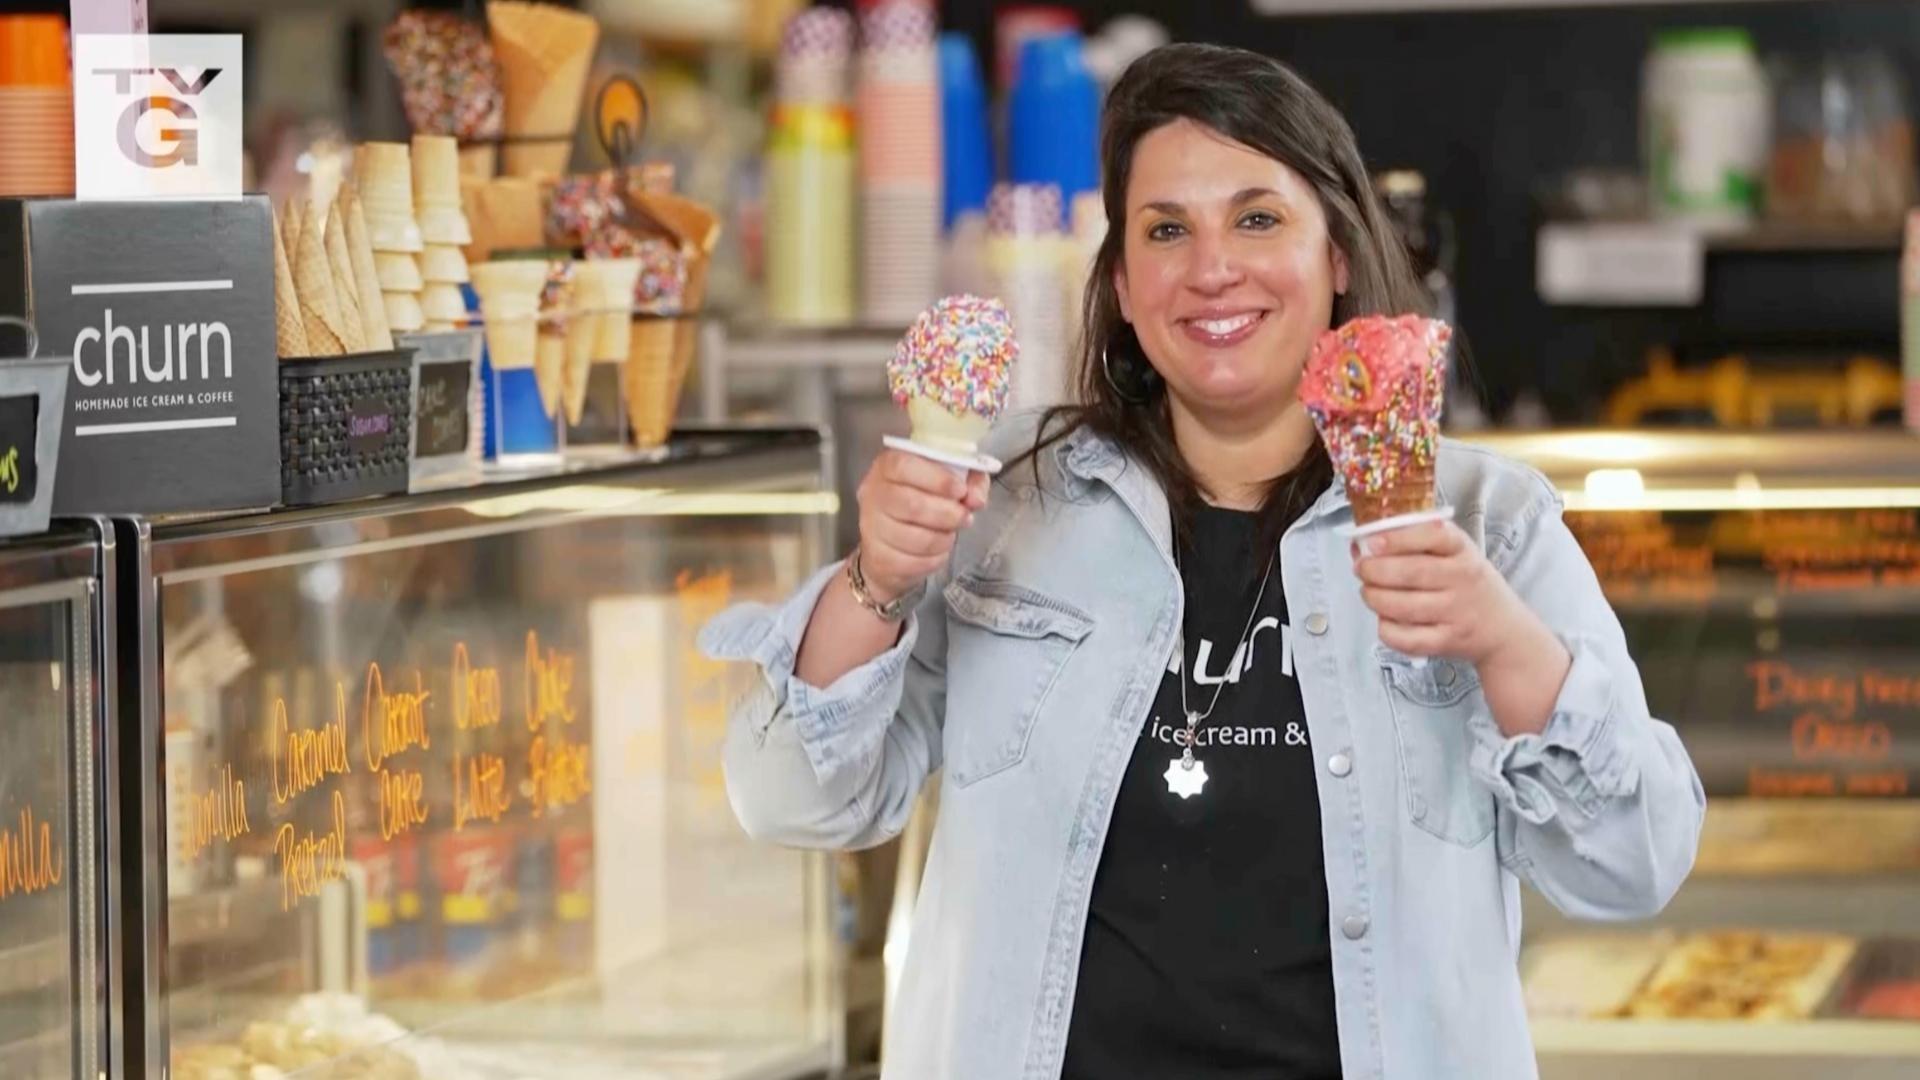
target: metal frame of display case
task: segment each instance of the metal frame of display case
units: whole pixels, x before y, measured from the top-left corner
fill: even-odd
[[[817,551],[830,551],[835,496],[828,478],[826,439],[814,429],[682,429],[660,461],[573,463],[532,472],[497,473],[470,487],[299,510],[173,522],[131,518],[112,522],[125,555],[119,561],[118,587],[127,611],[120,628],[124,760],[115,761],[125,798],[119,822],[133,854],[119,865],[124,923],[114,937],[121,1036],[127,1066],[149,1076],[162,1076],[169,1063],[169,1000],[164,974],[170,928],[166,849],[160,600],[161,586],[307,562],[321,553],[334,557],[528,531],[623,514],[730,513],[728,497],[755,494],[790,501],[772,511],[766,498],[756,499],[754,513],[818,514]],[[833,879],[825,857],[809,858],[806,873],[808,923],[830,930]],[[838,1066],[844,1055],[837,1024],[830,1044],[793,1067],[801,1073]],[[842,996],[829,955],[808,993],[834,1007]],[[792,479],[804,475],[815,481],[809,491],[793,491]],[[221,924],[221,912],[207,912],[210,925]]]
[[[90,888],[76,891],[69,911],[74,940],[67,959],[73,970],[73,1016],[82,1033],[92,1027],[94,1046],[73,1045],[75,1076],[90,1068],[114,1076],[124,1075],[117,1034],[124,1029],[121,1005],[119,874],[113,871],[121,857],[118,788],[113,781],[118,763],[115,593],[111,587],[116,553],[111,525],[102,519],[63,522],[47,536],[0,544],[0,607],[68,602],[83,612],[71,628],[70,646],[75,655],[87,654],[87,679],[75,683],[76,713],[85,713],[75,738],[85,737],[91,745],[78,752],[87,766],[74,777],[76,792],[68,811],[68,866],[91,866],[95,875]],[[0,957],[0,967],[12,968],[10,959]]]

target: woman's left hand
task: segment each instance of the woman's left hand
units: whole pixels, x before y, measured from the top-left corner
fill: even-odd
[[[1413,657],[1447,657],[1485,666],[1504,646],[1536,638],[1546,629],[1469,536],[1450,520],[1402,528],[1364,538],[1355,545],[1355,571],[1362,583],[1362,600],[1378,615],[1380,640],[1387,646]]]

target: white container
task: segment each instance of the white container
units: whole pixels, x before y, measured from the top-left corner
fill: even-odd
[[[1642,119],[1643,151],[1648,172],[1650,206],[1657,217],[1708,227],[1737,227],[1753,220],[1770,141],[1771,99],[1769,85],[1746,32],[1738,29],[1689,29],[1658,34],[1643,75]]]

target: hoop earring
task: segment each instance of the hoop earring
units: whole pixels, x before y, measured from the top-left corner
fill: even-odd
[[[1103,346],[1100,356],[1103,375],[1108,386],[1123,403],[1136,405],[1143,404],[1147,401],[1146,395],[1128,392],[1115,377],[1111,365],[1108,349]]]

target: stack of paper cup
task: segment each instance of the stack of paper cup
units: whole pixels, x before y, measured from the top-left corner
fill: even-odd
[[[1061,304],[1062,204],[1059,189],[1053,185],[1001,184],[993,188],[988,207],[989,226],[988,261],[998,295],[1008,308],[1020,347],[1020,362],[1013,366],[1009,410],[1062,404],[1071,400],[1066,327]]]
[[[420,276],[423,282],[420,301],[426,321],[424,328],[428,332],[450,330],[464,324],[468,314],[461,288],[470,278],[463,248],[472,242],[472,232],[462,207],[459,183],[460,161],[457,140],[450,136],[416,135],[411,142],[414,208],[424,245],[420,257]]]
[[[398,333],[419,332],[427,323],[421,300],[423,284],[415,256],[423,251],[422,233],[415,217],[411,155],[407,143],[369,142],[356,148],[355,165],[361,203],[391,332]]]
[[[943,175],[936,20],[932,7],[921,0],[882,0],[863,15],[864,46],[859,60],[856,110],[860,127],[859,158],[862,193],[862,313],[869,322],[905,325],[937,298],[940,285],[941,184]]]
[[[0,15],[0,196],[72,195],[75,189],[73,93],[67,47],[66,23],[59,15]]]
[[[854,215],[856,162],[854,116],[845,103],[855,33],[852,17],[839,9],[815,7],[798,12],[787,24],[775,76],[777,99],[771,118],[766,158],[767,313],[775,321],[791,325],[830,326],[852,322],[856,314],[855,264],[856,230]]]

